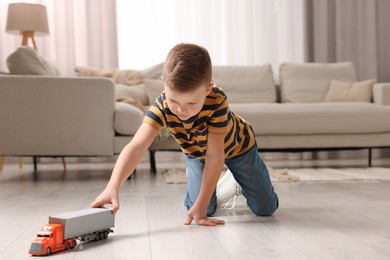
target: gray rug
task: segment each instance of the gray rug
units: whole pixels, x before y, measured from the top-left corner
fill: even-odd
[[[317,168],[281,169],[268,168],[272,182],[315,182],[338,181],[377,181],[390,180],[390,168],[372,167],[370,168],[342,168],[338,169],[332,168]],[[170,184],[186,184],[186,175],[184,170],[171,168],[163,171],[162,173],[166,182]]]

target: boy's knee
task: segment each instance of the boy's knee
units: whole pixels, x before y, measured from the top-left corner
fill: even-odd
[[[280,200],[276,199],[275,203],[270,204],[263,206],[265,205],[260,205],[256,207],[253,207],[249,206],[251,210],[255,215],[260,216],[269,216],[273,215],[278,208],[279,206],[279,201]]]
[[[271,216],[275,213],[276,209],[277,208],[261,208],[263,209],[258,209],[252,210],[253,213],[258,216]]]

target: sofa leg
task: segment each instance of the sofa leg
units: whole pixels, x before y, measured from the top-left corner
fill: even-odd
[[[372,148],[369,148],[368,151],[368,167],[372,167]]]
[[[23,161],[24,157],[22,156],[20,156],[19,159],[19,169],[21,170],[23,166]]]
[[[33,160],[34,170],[36,173],[37,169],[37,157],[35,156],[33,156]]]
[[[155,174],[156,172],[156,168],[155,153],[156,151],[149,150],[150,164],[151,172]]]
[[[0,156],[0,171],[1,173],[3,168],[5,157],[4,156]]]
[[[132,179],[131,178],[136,176],[136,172],[137,172],[135,168],[131,175],[126,179],[128,180]]]
[[[65,173],[67,171],[65,159],[64,157],[61,157],[61,160],[63,167]]]

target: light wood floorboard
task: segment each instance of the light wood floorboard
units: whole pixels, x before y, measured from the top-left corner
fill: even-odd
[[[130,180],[125,183],[121,191],[121,210],[117,213],[114,231],[107,240],[79,244],[75,249],[54,254],[49,259],[221,259],[390,259],[390,182],[369,182],[274,183],[276,191],[280,198],[280,207],[273,217],[257,217],[241,204],[234,210],[222,210],[217,212],[217,217],[225,220],[227,225],[215,227],[184,226],[185,213],[183,202],[186,185],[166,184],[160,171],[154,176],[146,168],[139,170]],[[49,215],[86,208],[105,186],[110,176],[113,163],[80,163],[68,164],[68,171],[64,175],[61,163],[55,164],[39,165],[38,180],[32,179],[32,165],[26,164],[20,172],[17,164],[6,164],[0,176],[0,197],[2,204],[0,214],[0,259],[32,259],[28,254],[29,246],[35,235],[47,221]]]

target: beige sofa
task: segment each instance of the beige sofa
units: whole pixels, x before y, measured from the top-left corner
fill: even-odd
[[[274,74],[270,65],[258,66],[213,66],[213,80],[225,90],[232,111],[244,117],[253,127],[259,147],[261,151],[304,151],[354,149],[369,149],[369,163],[371,167],[371,149],[390,147],[390,84],[367,82],[360,84],[354,84],[345,88],[336,84],[332,86],[333,93],[329,91],[332,80],[352,83],[357,81],[354,65],[349,62],[333,64],[323,64],[307,63],[303,64],[289,63],[281,64],[279,72],[280,82],[274,83]],[[155,162],[154,155],[156,151],[175,150],[177,146],[173,139],[169,139],[154,143],[151,148],[151,167],[155,171]],[[331,102],[331,100],[345,99],[350,101]],[[329,102],[323,102],[327,97]],[[355,99],[360,101],[350,102]]]
[[[390,84],[377,84],[362,87],[363,91],[369,89],[369,100],[364,102],[324,102],[333,79],[345,82],[357,82],[353,63],[325,64],[300,64],[286,63],[281,65],[279,75],[281,83],[275,84],[273,71],[270,65],[258,66],[213,66],[213,80],[225,90],[232,111],[242,116],[252,124],[261,151],[289,151],[381,148],[390,147]],[[127,96],[131,99],[138,99],[139,103],[146,106],[151,103],[164,87],[161,78],[162,63],[141,72],[144,78],[143,83],[135,86],[123,86],[105,78],[78,77],[18,76],[0,76],[0,120],[1,124],[0,145],[0,155],[33,156],[111,156],[119,153],[134,135],[142,121],[144,114],[144,110],[124,102],[115,102],[115,98]],[[180,148],[169,135],[161,134],[150,148],[151,169],[156,171],[155,154],[158,151],[176,151]],[[354,89],[356,84],[342,90]]]

